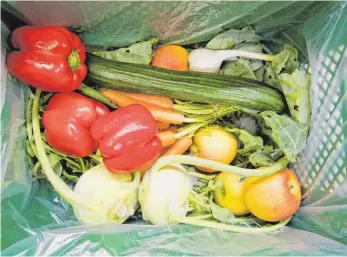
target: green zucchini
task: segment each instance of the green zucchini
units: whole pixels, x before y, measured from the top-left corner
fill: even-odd
[[[180,72],[167,70],[146,65],[125,63],[106,59],[90,54],[89,53],[87,62],[89,71],[88,75],[89,79],[97,85],[103,87],[128,92],[135,92],[152,94],[170,97],[173,99],[185,100],[202,103],[221,104],[231,105],[258,111],[271,110],[277,112],[282,112],[285,107],[285,101],[283,95],[277,90],[262,82],[250,79],[217,74],[194,72]]]

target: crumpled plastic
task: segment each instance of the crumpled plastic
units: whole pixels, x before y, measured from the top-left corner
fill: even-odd
[[[53,189],[47,181],[32,178],[25,149],[25,106],[28,93],[27,88],[6,75],[5,57],[7,49],[6,40],[2,40],[1,74],[1,183],[2,187],[1,206],[1,255],[97,255],[101,256],[124,255],[344,255],[347,251],[347,161],[346,121],[347,57],[346,53],[347,43],[347,2],[298,2],[294,1],[214,2],[99,2],[2,2],[2,8],[29,24],[66,26],[78,32],[89,49],[102,49],[125,46],[157,36],[161,39],[161,43],[192,44],[210,39],[219,32],[228,28],[252,25],[263,38],[266,46],[270,51],[277,52],[286,43],[290,43],[299,49],[302,62],[309,61],[312,78],[311,98],[312,102],[312,114],[311,129],[307,145],[294,169],[303,185],[305,199],[299,211],[293,218],[289,226],[279,232],[268,235],[256,235],[240,234],[185,225],[167,226],[153,226],[138,220],[121,225],[90,226],[80,225],[74,216],[72,209]],[[2,25],[2,39],[7,38],[17,21],[5,19]]]

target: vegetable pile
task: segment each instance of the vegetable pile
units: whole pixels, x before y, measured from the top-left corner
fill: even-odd
[[[260,37],[248,26],[223,32],[217,35],[208,42],[202,42],[191,49],[174,45],[157,46],[159,39],[155,38],[135,44],[129,47],[112,50],[87,51],[78,36],[64,28],[49,26],[26,26],[13,31],[11,39],[13,47],[21,49],[8,54],[7,61],[10,73],[37,90],[30,95],[27,106],[26,124],[28,137],[26,146],[34,177],[38,179],[48,179],[57,192],[73,206],[75,216],[83,223],[97,223],[114,222],[120,225],[136,212],[145,220],[157,225],[177,224],[182,223],[236,232],[265,233],[274,231],[286,225],[299,208],[301,201],[300,183],[294,172],[287,168],[290,163],[294,163],[305,146],[310,124],[310,75],[299,61],[299,53],[292,45],[285,45],[282,51],[276,54],[268,52]]]

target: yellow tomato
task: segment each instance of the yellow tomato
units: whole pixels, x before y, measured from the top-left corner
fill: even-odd
[[[257,177],[249,177],[245,179],[241,180],[242,176],[237,175],[228,173],[222,173],[217,176],[216,181],[216,187],[214,191],[214,199],[217,204],[222,207],[229,209],[233,214],[238,215],[244,215],[249,213],[249,211],[245,204],[244,197],[245,189],[247,185],[253,182],[259,178]]]
[[[203,158],[207,159],[212,160],[226,164],[230,164],[235,157],[237,152],[237,148],[238,144],[236,139],[231,133],[227,131],[223,128],[215,125],[206,127],[198,131],[194,138],[194,143],[197,148],[197,156]],[[209,169],[202,167],[196,167],[199,169],[206,172],[215,172],[217,171]]]

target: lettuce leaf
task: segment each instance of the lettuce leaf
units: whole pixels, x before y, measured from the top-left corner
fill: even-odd
[[[108,59],[114,60],[122,62],[142,64],[150,64],[151,60],[152,60],[153,50],[153,46],[157,44],[159,42],[159,38],[155,37],[147,41],[144,41],[136,43],[127,48],[121,48],[116,50],[110,51],[93,51],[92,53],[103,58]]]
[[[277,74],[273,68],[270,62],[265,65],[264,82],[266,83],[277,89],[281,90],[281,86],[279,82]]]
[[[281,88],[285,96],[286,101],[290,111],[291,116],[294,120],[304,124],[310,124],[311,114],[310,92],[311,80],[311,75],[307,74],[303,71],[296,69],[292,74],[284,73],[278,75]]]
[[[253,52],[262,53],[263,52],[263,48],[260,42],[247,42],[243,43],[237,44],[232,48],[235,49],[244,51]]]
[[[272,62],[272,67],[274,71],[278,74],[282,72],[291,73],[296,69],[299,68],[298,56],[298,52],[297,49],[292,46],[293,45],[286,44],[283,49],[279,54],[275,55],[275,59]]]
[[[254,72],[255,75],[257,80],[260,81],[264,81],[264,77],[265,69],[263,65],[262,67],[261,67]]]
[[[235,76],[239,77],[243,77],[252,79],[256,79],[256,77],[250,65],[245,59],[242,58],[235,62],[226,62],[222,67],[220,71],[220,73],[227,75]]]
[[[283,115],[279,115],[272,111],[266,111],[261,113],[264,123],[262,128],[262,132],[270,137],[278,146],[284,154],[287,159],[292,162],[295,162],[297,155],[305,148],[309,127],[308,125],[297,122],[293,120],[287,116]]]
[[[255,30],[249,27],[244,27],[243,29],[239,30],[229,30],[225,32],[219,34],[207,43],[206,48],[217,50],[228,49],[230,49],[237,44],[243,43],[254,42],[258,42],[262,39],[259,35],[255,34]]]

